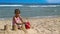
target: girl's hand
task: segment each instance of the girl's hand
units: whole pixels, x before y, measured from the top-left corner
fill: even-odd
[[[23,22],[24,25],[26,22]]]

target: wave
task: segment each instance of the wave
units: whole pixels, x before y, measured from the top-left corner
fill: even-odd
[[[28,7],[56,7],[60,6],[60,5],[31,5]]]
[[[15,6],[16,8],[16,6],[25,7],[56,7],[60,6],[60,5],[0,5],[1,6],[11,6],[11,7]]]
[[[21,6],[22,7],[24,5],[0,5],[1,6],[13,6],[11,7],[16,6]]]

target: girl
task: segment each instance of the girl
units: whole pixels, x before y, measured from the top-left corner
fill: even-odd
[[[25,31],[27,30],[25,29],[30,29],[30,23],[28,22],[23,22],[23,21],[20,14],[20,10],[19,9],[15,9],[15,16],[13,18],[13,27],[15,25],[19,28],[17,29],[21,29],[21,28]],[[14,30],[14,27],[13,28]]]
[[[17,29],[21,29],[22,25],[25,24],[22,19],[20,15],[20,10],[19,9],[15,9],[15,16],[13,18],[13,27],[15,25],[19,28]]]

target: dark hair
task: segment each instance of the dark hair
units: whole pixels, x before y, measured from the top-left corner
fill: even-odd
[[[19,12],[20,15],[20,10],[19,9],[15,9],[15,14]]]

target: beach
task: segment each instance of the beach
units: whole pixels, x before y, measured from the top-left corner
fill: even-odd
[[[30,22],[31,26],[31,28],[29,29],[27,29],[28,34],[60,34],[60,17],[49,17],[47,18],[29,18],[25,19],[25,18],[22,20],[26,21],[26,20]],[[12,19],[8,19],[4,20],[0,20],[0,34],[25,34],[23,30],[16,30],[18,31],[11,30],[12,28]],[[10,31],[9,29],[9,31],[4,31],[3,28],[4,30],[4,25],[5,25],[8,24],[9,26]]]
[[[60,5],[25,5],[19,6],[21,5],[14,6],[6,5],[8,6],[3,5],[3,7],[1,4],[0,9],[0,34],[24,34],[26,33],[22,30],[16,30],[18,31],[12,30],[12,17],[15,15],[14,12],[15,9],[19,9],[21,12],[21,14],[20,15],[24,18],[22,19],[26,22],[27,21],[29,21],[31,25],[31,28],[29,29],[27,29],[27,34],[60,34]],[[8,25],[9,30],[4,30],[6,24],[7,25]],[[28,18],[27,19],[27,17],[28,17]]]

